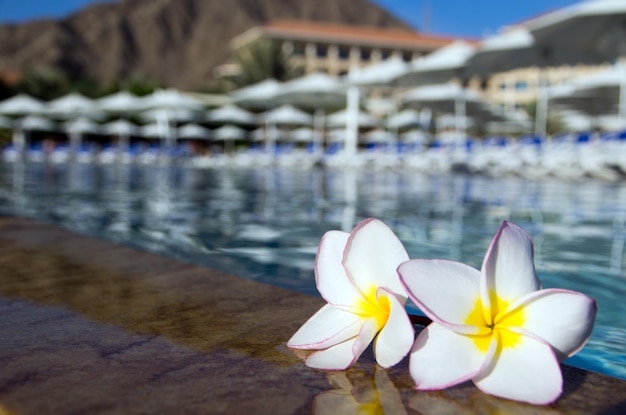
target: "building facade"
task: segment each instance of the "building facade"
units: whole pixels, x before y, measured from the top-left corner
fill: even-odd
[[[299,69],[305,74],[316,72],[322,72],[334,76],[343,76],[353,67],[361,67],[394,57],[409,62],[427,54],[453,41],[454,37],[428,35],[409,30],[376,28],[352,25],[284,20],[271,22],[266,25],[254,27],[231,40],[231,47],[236,50],[262,38],[280,41],[285,55],[292,67]]]

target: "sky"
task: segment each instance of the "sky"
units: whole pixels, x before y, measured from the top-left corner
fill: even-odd
[[[429,33],[479,39],[497,32],[500,27],[518,22],[548,11],[574,4],[581,0],[441,0],[371,0],[390,11],[417,29]],[[104,0],[0,0],[0,23],[21,22],[37,18],[52,17],[64,17],[91,3],[100,2]]]

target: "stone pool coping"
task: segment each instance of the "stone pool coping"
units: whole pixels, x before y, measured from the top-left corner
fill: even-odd
[[[626,414],[626,381],[564,365],[564,394],[553,406],[537,407],[487,396],[468,383],[441,392],[415,392],[408,371],[408,357],[390,371],[378,368],[369,349],[352,369],[340,372],[324,372],[306,368],[299,357],[284,345],[288,337],[324,303],[321,299],[225,274],[217,271],[114,244],[27,219],[2,216],[0,230],[0,414],[124,414],[137,413],[180,414],[201,413],[220,414],[350,414],[359,406],[398,414],[485,413],[532,414]]]

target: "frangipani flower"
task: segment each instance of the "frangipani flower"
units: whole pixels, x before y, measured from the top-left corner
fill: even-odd
[[[319,350],[306,358],[306,365],[314,368],[334,370],[340,370],[351,366],[374,339],[374,353],[378,364],[386,368],[396,364],[410,351],[414,338],[414,331],[404,307],[407,297],[396,270],[399,265],[408,259],[408,255],[401,242],[385,224],[375,219],[367,219],[358,224],[351,233],[332,231],[326,233],[319,244],[315,266],[316,285],[321,295],[328,303],[317,312],[292,336],[286,345],[296,349]]]
[[[537,404],[548,404],[557,399],[562,392],[562,377],[559,362],[580,350],[589,338],[595,318],[596,308],[594,300],[580,293],[559,289],[541,289],[534,267],[532,242],[529,235],[519,227],[504,221],[488,249],[481,272],[464,264],[442,260],[412,260],[402,264],[398,270],[410,297],[433,322],[420,333],[411,352],[410,371],[418,389],[427,390],[442,389],[471,379],[478,388],[487,393],[506,398]]]

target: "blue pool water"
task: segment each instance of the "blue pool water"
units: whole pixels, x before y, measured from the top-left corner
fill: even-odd
[[[324,232],[333,229],[349,230],[362,219],[375,216],[390,225],[404,243],[411,257],[453,259],[480,268],[486,250],[502,220],[509,220],[523,227],[533,236],[537,271],[544,287],[561,287],[583,292],[595,298],[599,309],[593,334],[587,346],[567,363],[626,379],[626,276],[624,272],[626,229],[626,183],[609,183],[597,181],[530,181],[514,178],[492,178],[462,175],[430,177],[401,172],[383,171],[344,172],[318,169],[301,170],[279,169],[193,169],[180,166],[102,166],[83,164],[54,165],[17,163],[0,165],[0,214],[15,214],[61,225],[77,231],[223,270],[244,277],[315,295],[313,268],[317,245]]]

